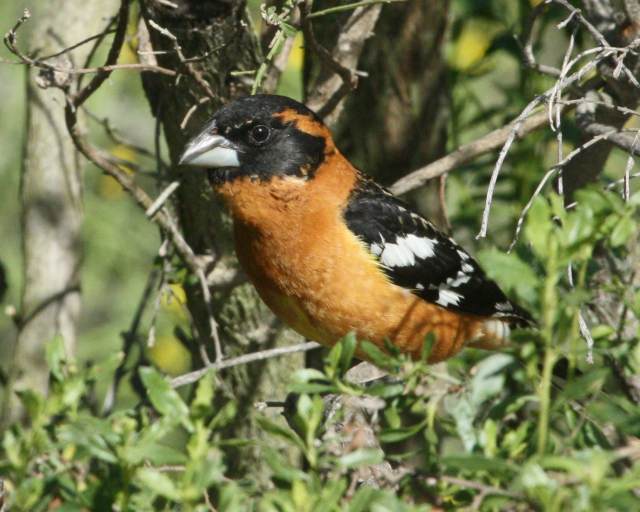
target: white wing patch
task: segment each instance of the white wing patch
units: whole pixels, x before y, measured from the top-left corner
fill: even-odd
[[[471,275],[465,273],[463,265],[463,269],[458,272],[455,278],[448,278],[446,282],[447,286],[453,288],[457,288],[464,284],[465,284],[471,280]]]
[[[380,256],[382,254],[383,250],[383,246],[380,244],[376,243],[372,243],[370,246],[370,252],[376,256]]]
[[[379,256],[382,264],[388,267],[406,267],[416,265],[416,257],[423,259],[429,258],[435,255],[434,249],[437,241],[433,239],[425,237],[420,237],[413,234],[396,238],[396,243],[371,244],[371,252]]]
[[[468,263],[463,263],[461,268],[462,272],[467,273],[473,273],[474,271],[474,270],[473,266]]]
[[[452,291],[445,288],[439,287],[439,294],[436,303],[444,307],[451,305],[458,305],[463,296],[458,293]]]

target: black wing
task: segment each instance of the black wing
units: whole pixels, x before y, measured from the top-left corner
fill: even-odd
[[[531,324],[532,319],[529,313],[509,300],[494,281],[490,280],[472,257],[450,238],[440,232],[430,223],[373,181],[362,179],[352,193],[344,213],[347,225],[366,245],[368,249],[379,261],[384,271],[394,284],[409,289],[419,297],[448,309],[481,316],[507,318],[521,324]]]

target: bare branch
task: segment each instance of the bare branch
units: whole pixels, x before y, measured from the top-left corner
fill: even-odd
[[[640,156],[640,148],[635,141],[635,137],[629,130],[617,130],[616,128],[600,123],[591,123],[584,128],[584,132],[590,135],[597,136],[603,136],[603,139],[630,153],[630,155]]]
[[[325,66],[332,71],[318,84],[314,86],[314,93],[306,99],[308,106],[318,114],[330,127],[338,119],[341,109],[342,101],[348,93],[356,87],[358,74],[356,68],[366,40],[371,36],[383,6],[379,4],[356,8],[341,30],[332,53],[320,45],[315,38],[311,24],[307,16],[308,10],[303,2],[301,6],[302,14],[302,22],[306,40]]]
[[[170,379],[171,386],[175,388],[194,383],[210,371],[216,371],[232,367],[237,366],[290,354],[312,350],[322,346],[315,342],[307,342],[299,344],[259,351],[233,358],[227,360],[212,364],[204,368]]]
[[[109,51],[103,68],[116,65],[122,47],[124,43],[128,21],[130,0],[122,0],[118,14],[118,20],[113,41]],[[83,104],[102,84],[109,76],[113,70],[110,69],[103,69],[98,71],[88,84],[70,97],[71,101],[76,108]]]
[[[522,37],[519,40],[521,44],[524,62],[527,66],[540,72],[548,75],[557,77],[560,76],[560,70],[553,66],[544,65],[537,62],[533,49],[533,39],[535,23],[536,21],[547,7],[549,2],[542,2],[534,7],[525,25]]]
[[[180,185],[180,181],[173,181],[162,191],[150,207],[145,211],[145,215],[149,218],[151,218],[163,207],[165,203],[172,194],[177,190]]]
[[[424,185],[428,180],[443,175],[460,166],[467,164],[482,155],[490,152],[503,146],[513,133],[515,139],[519,139],[532,132],[544,126],[547,122],[547,115],[545,111],[540,111],[527,118],[517,127],[518,118],[505,126],[495,130],[471,142],[460,147],[451,153],[410,173],[397,181],[390,187],[391,191],[396,194],[403,194]]]

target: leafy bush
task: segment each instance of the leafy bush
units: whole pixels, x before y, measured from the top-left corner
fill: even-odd
[[[432,506],[444,508],[578,510],[634,510],[640,499],[640,410],[630,394],[625,377],[640,374],[639,334],[627,339],[608,324],[593,327],[593,348],[588,348],[580,334],[579,309],[594,293],[588,285],[596,269],[593,253],[603,248],[615,255],[638,230],[639,193],[626,203],[613,193],[588,190],[578,193],[576,206],[566,210],[558,197],[533,202],[523,236],[531,252],[519,255],[485,251],[479,256],[495,278],[521,298],[540,321],[540,328],[518,332],[510,351],[492,354],[470,350],[445,366],[427,366],[428,342],[421,362],[386,353],[365,342],[359,346],[350,335],[328,353],[323,370],[303,369],[293,376],[284,416],[259,412],[263,435],[261,439],[229,439],[223,429],[237,414],[236,402],[213,400],[218,379],[210,372],[188,393],[179,393],[162,374],[148,366],[138,371],[147,398],[139,405],[102,416],[96,410],[94,387],[98,375],[111,374],[120,360],[117,354],[98,365],[81,368],[65,357],[60,339],[48,343],[47,356],[51,371],[51,391],[47,398],[27,390],[19,394],[29,416],[28,426],[13,425],[2,438],[0,470],[11,510],[210,510],[310,511],[427,510]],[[230,454],[256,448],[270,469],[262,483],[252,475],[227,475]],[[357,385],[344,378],[357,350],[390,374],[387,378]],[[640,292],[623,289],[614,280],[609,284],[636,320],[640,317]],[[573,266],[573,287],[567,278],[567,266]]]

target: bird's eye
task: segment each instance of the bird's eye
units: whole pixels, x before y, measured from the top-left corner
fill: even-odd
[[[263,125],[256,125],[251,129],[249,134],[251,141],[257,144],[262,144],[266,142],[271,134],[271,130],[267,126]]]

